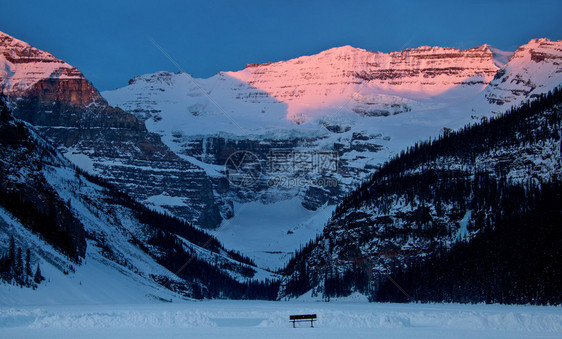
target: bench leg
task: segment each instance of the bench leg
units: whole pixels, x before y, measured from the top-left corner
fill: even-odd
[[[311,320],[311,327],[313,328],[314,327],[313,324],[313,320]]]
[[[297,322],[293,321],[293,328],[295,328],[295,323]]]

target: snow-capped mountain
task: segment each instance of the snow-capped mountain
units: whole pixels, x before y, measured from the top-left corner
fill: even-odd
[[[224,122],[217,121],[215,125],[199,127],[198,132],[226,131],[238,134],[247,134],[264,127],[283,127],[284,120],[299,124],[318,118],[324,118],[341,113],[352,111],[364,116],[385,116],[427,107],[423,103],[423,99],[434,98],[449,92],[455,92],[459,96],[482,91],[495,75],[499,68],[495,55],[502,52],[487,46],[478,47],[462,51],[454,48],[424,47],[389,53],[372,52],[348,46],[329,49],[318,54],[275,63],[250,64],[243,70],[235,72],[221,72],[208,79],[193,79],[185,74],[173,74],[161,72],[132,79],[126,88],[102,93],[106,98],[145,120],[152,117],[163,125],[172,113],[189,120],[185,113],[195,116],[200,125],[208,115],[222,114],[228,115]]]
[[[228,244],[253,255],[265,265],[281,266],[288,257],[287,253],[321,231],[335,204],[358,182],[391,157],[412,144],[474,122],[552,89],[562,82],[562,41],[532,40],[514,53],[502,51],[487,45],[464,50],[428,46],[391,53],[372,52],[348,46],[333,48],[318,54],[279,62],[247,65],[245,69],[234,72],[221,72],[208,79],[195,79],[184,73],[160,72],[133,78],[125,88],[101,93],[107,100],[143,120],[150,131],[159,134],[166,145],[182,158],[205,169],[223,200],[234,201],[234,216],[215,232]],[[334,152],[337,156],[337,171],[320,173],[312,171],[275,171],[269,166],[279,150],[296,154],[307,152]],[[250,188],[235,187],[224,183],[224,163],[233,152],[244,150],[253,153],[262,161],[262,177]],[[290,183],[303,179],[306,184],[277,185],[279,175]],[[333,179],[338,183],[334,186],[318,184],[318,178]],[[500,105],[508,99],[493,100],[506,95],[506,88],[511,96],[509,104]],[[516,86],[529,86],[526,91],[516,91]],[[287,214],[287,208],[300,212]],[[274,225],[267,231],[261,231],[268,225]],[[274,241],[267,238],[276,233]],[[271,217],[276,222],[264,222]]]
[[[90,104],[101,99],[100,95],[76,68],[58,59],[50,53],[34,48],[28,44],[4,33],[0,32],[0,62],[4,65],[0,70],[0,87],[5,95],[19,97],[31,92],[43,101],[61,100],[78,106]],[[52,83],[59,83],[64,85],[54,86]]]
[[[8,97],[15,116],[34,125],[41,135],[52,141],[62,153],[80,167],[90,173],[102,176],[137,199],[150,201],[164,199],[169,196],[181,196],[168,209],[177,215],[205,227],[215,227],[221,220],[211,184],[201,169],[181,159],[162,143],[159,136],[146,130],[144,123],[131,114],[109,106],[92,85],[78,70],[47,52],[39,50],[25,43],[0,32],[0,81],[2,92]]]
[[[561,87],[554,91],[503,115],[443,136],[436,140],[420,143],[385,164],[339,204],[321,235],[298,252],[286,269],[280,296],[299,296],[307,292],[320,299],[360,292],[378,301],[419,301],[527,303],[557,303],[559,298],[556,266],[562,255],[559,249],[562,244],[560,236],[562,179],[562,145],[561,141],[562,91]],[[506,293],[500,286],[515,286]]]
[[[184,222],[149,210],[104,181],[76,170],[75,166],[27,124],[12,117],[4,106],[4,102],[0,102],[0,153],[2,160],[0,164],[0,238],[3,245],[0,252],[5,255],[12,238],[16,249],[30,252],[30,262],[33,266],[40,265],[42,274],[46,280],[38,284],[36,291],[11,285],[10,281],[22,282],[21,272],[2,269],[2,300],[6,303],[31,302],[79,303],[100,302],[130,302],[149,298],[167,300],[178,297],[172,290],[186,297],[205,298],[221,296],[245,297],[244,284],[253,279],[263,280],[273,275],[258,268],[245,258],[224,248],[217,240]]]
[[[103,177],[147,205],[168,211],[201,227],[216,228],[213,232],[229,247],[243,251],[266,267],[281,267],[295,249],[319,233],[337,203],[359,182],[392,156],[414,143],[479,120],[551,89],[562,82],[560,41],[533,40],[511,54],[486,45],[465,50],[427,46],[390,53],[373,52],[346,46],[286,61],[263,64],[249,64],[243,71],[221,72],[209,79],[195,79],[184,73],[160,72],[133,78],[126,87],[100,95],[78,70],[47,53],[2,33],[0,48],[4,68],[0,74],[3,92],[10,97],[15,116],[31,123],[69,159],[80,168]],[[250,151],[261,165],[261,175],[250,185],[235,185],[229,182],[225,163],[235,151]],[[318,168],[322,159],[328,162],[328,168]]]
[[[501,106],[509,106],[520,103],[522,99],[532,98],[553,88],[560,85],[562,77],[562,44],[558,41],[554,41],[544,39],[533,39],[529,43],[518,48],[513,55],[508,64],[504,67],[495,75],[494,79],[485,90],[485,96],[489,102]]]
[[[209,79],[195,79],[184,73],[160,72],[133,78],[126,87],[100,94],[77,69],[49,54],[0,32],[0,84],[15,117],[30,124],[6,119],[7,142],[2,144],[5,157],[2,185],[7,192],[15,188],[17,196],[44,212],[45,205],[60,212],[54,218],[68,241],[59,247],[51,235],[39,237],[31,226],[4,204],[2,236],[7,242],[11,233],[20,247],[29,242],[42,249],[38,255],[51,273],[86,269],[85,279],[105,265],[115,281],[130,277],[140,285],[156,287],[172,280],[172,288],[190,296],[226,296],[212,285],[227,284],[232,297],[249,295],[245,279],[271,277],[270,273],[255,267],[251,261],[225,248],[232,248],[252,257],[259,267],[282,268],[293,251],[323,231],[329,241],[340,242],[338,224],[323,228],[339,203],[350,200],[348,194],[387,160],[416,142],[447,133],[545,93],[562,83],[562,41],[533,40],[511,54],[486,45],[465,50],[428,46],[391,53],[373,52],[346,46],[282,62],[248,65],[243,71],[219,73]],[[447,222],[451,239],[454,225],[463,223],[465,214],[455,214],[436,221]],[[250,182],[237,180],[237,170],[256,167]],[[559,164],[545,155],[543,162],[530,170],[539,177],[546,165]],[[509,179],[526,176],[529,163],[522,163]],[[196,226],[147,209],[145,205],[185,219]],[[17,138],[21,132],[25,140],[33,152],[27,154]],[[187,259],[201,263],[180,274]],[[400,214],[399,227],[407,222],[413,210]],[[195,227],[207,227],[225,246]],[[273,284],[257,288],[262,297],[270,292]],[[227,166],[236,159],[247,167]],[[361,212],[349,220],[363,223]],[[356,249],[342,248],[342,257]],[[545,145],[528,150],[532,156]],[[242,158],[236,158],[237,151],[248,151]],[[295,278],[295,266],[286,279]],[[318,247],[318,256],[329,256]],[[549,139],[549,150],[557,145]],[[15,134],[16,146],[9,141]],[[499,154],[497,164],[505,160]],[[417,244],[425,245],[423,236]]]
[[[363,115],[371,116],[395,114],[414,108],[408,106],[408,99],[412,100],[438,96],[459,86],[463,87],[463,93],[472,87],[480,91],[493,77],[498,69],[494,62],[493,52],[485,46],[478,47],[464,51],[452,48],[430,47],[426,46],[392,53],[372,52],[347,46],[329,49],[314,56],[302,57],[284,62],[252,66],[238,72],[226,72],[225,74],[248,84],[287,104],[287,118],[295,122],[304,122],[317,116],[321,117],[334,110],[350,110]]]

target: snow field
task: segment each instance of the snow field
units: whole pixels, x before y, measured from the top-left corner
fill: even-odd
[[[109,337],[141,338],[168,337],[213,338],[217,337],[262,338],[338,338],[342,337],[377,338],[407,337],[414,338],[456,337],[461,338],[560,338],[562,334],[562,307],[550,307],[494,305],[422,304],[374,304],[358,302],[300,302],[225,301],[108,305],[60,305],[13,307],[0,307],[0,338],[57,337],[63,338],[79,336],[88,338]],[[307,322],[301,323],[294,329],[288,320],[290,314],[317,313],[318,320],[312,329]]]
[[[332,212],[334,206],[324,206],[316,211],[310,211],[305,209],[297,197],[292,199],[266,204],[256,201],[252,202],[235,204],[235,216],[231,219],[224,221],[221,227],[209,232],[220,240],[227,248],[239,251],[252,258],[259,267],[275,270],[281,268],[287,263],[293,253],[294,249],[304,245],[322,231],[322,229]]]

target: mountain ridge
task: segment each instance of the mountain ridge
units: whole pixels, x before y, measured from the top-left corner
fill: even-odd
[[[502,97],[504,92],[511,96],[509,106],[551,89],[560,81],[559,53],[555,50],[551,59],[536,62],[529,58],[526,62],[544,66],[540,74],[521,73],[521,66],[500,68],[492,47],[484,45],[466,50],[437,47],[422,47],[394,53],[373,53],[349,46],[325,51],[318,54],[245,69],[237,72],[221,72],[208,79],[196,79],[187,74],[163,72],[135,77],[125,88],[101,93],[114,109],[96,109],[95,105],[77,108],[69,107],[58,108],[31,101],[20,100],[15,114],[35,123],[37,128],[54,141],[62,152],[78,166],[109,179],[142,202],[223,234],[239,234],[239,238],[230,237],[227,247],[255,254],[254,259],[271,268],[282,267],[295,247],[321,230],[323,217],[359,182],[388,159],[414,143],[492,116],[502,107],[496,97]],[[268,165],[272,150],[315,154],[329,152],[337,157],[337,169],[323,177],[319,173],[302,171],[271,172]],[[239,150],[253,152],[262,164],[263,173],[253,187],[236,187],[228,181],[224,165],[230,155]],[[284,219],[270,232],[280,232],[279,240],[242,241],[261,233],[245,231],[261,224],[258,217],[252,218],[236,208],[247,203],[254,203]],[[281,211],[289,203],[298,203],[299,217],[294,219]],[[540,85],[531,90],[519,91],[513,79]],[[284,179],[288,182],[306,182],[306,185],[281,186],[274,183]],[[556,48],[561,44],[543,39],[531,42],[538,45],[548,43]],[[336,184],[329,187],[321,184],[325,179]],[[44,126],[43,121],[52,122],[58,120],[54,126]],[[262,72],[271,68],[276,72]]]
[[[0,69],[0,87],[6,96],[20,96],[35,87],[34,96],[45,102],[56,100],[61,100],[77,106],[85,106],[97,102],[104,103],[105,101],[93,86],[78,69],[57,58],[51,53],[37,49],[27,43],[0,32],[0,53],[5,61],[4,69]],[[48,83],[49,79],[56,80],[66,84],[66,88],[58,91],[53,89]]]
[[[378,301],[405,301],[535,303],[560,303],[559,296],[548,288],[559,283],[549,277],[560,275],[554,264],[562,254],[557,248],[560,216],[561,142],[562,86],[552,91],[494,118],[415,145],[387,162],[368,179],[346,196],[336,209],[320,235],[297,253],[285,270],[280,297],[294,297],[308,292],[322,300],[359,291]],[[518,287],[509,293],[502,290],[500,282]],[[477,251],[500,256],[487,258]],[[482,265],[487,268],[477,275],[465,272],[476,273]],[[535,245],[526,245],[526,240]]]
[[[471,214],[454,206],[467,203],[459,197],[452,206],[419,207],[413,192],[399,190],[395,206],[376,201],[380,210],[398,209],[396,218],[376,214],[374,223],[382,225],[383,241],[373,254],[360,242],[371,237],[363,225],[373,219],[363,210],[343,215],[340,202],[352,203],[367,193],[350,196],[358,184],[380,170],[388,159],[422,140],[458,133],[454,131],[476,122],[484,123],[500,110],[539,97],[562,82],[562,42],[536,38],[510,54],[485,45],[465,50],[427,46],[390,53],[377,53],[345,46],[282,62],[252,65],[238,72],[221,72],[209,79],[196,79],[185,73],[160,72],[134,77],[124,89],[100,93],[74,68],[48,53],[2,35],[0,60],[5,62],[0,79],[15,116],[42,137],[83,172],[74,170],[64,158],[54,166],[46,159],[47,170],[37,169],[60,197],[60,209],[76,211],[86,235],[73,237],[87,240],[88,247],[77,241],[78,257],[89,256],[126,268],[158,285],[173,279],[171,289],[192,297],[245,296],[271,296],[276,283],[240,282],[259,273],[259,278],[275,276],[270,272],[289,263],[280,297],[299,294],[299,288],[313,287],[329,296],[339,292],[338,278],[362,280],[365,269],[336,261],[332,271],[306,278],[308,259],[290,261],[291,252],[319,234],[326,237],[311,260],[361,258],[361,250],[372,256],[416,256],[436,242],[428,237],[446,233],[443,242],[474,236]],[[529,142],[512,162],[513,155],[497,149],[480,162],[512,180],[550,175],[551,166],[560,169],[551,153],[556,153],[555,137],[539,129],[529,133]],[[234,184],[224,163],[240,150],[253,154],[262,168],[257,179],[248,186]],[[467,181],[462,164],[436,162],[447,170],[419,173],[412,169],[413,180],[430,181],[444,173],[445,188],[460,193]],[[393,248],[405,241],[405,225],[414,220],[422,225],[413,233],[413,247]],[[325,225],[332,213],[354,227],[351,233],[340,225]],[[383,243],[391,237],[384,227],[402,228],[395,244]],[[199,255],[203,260],[183,271],[185,262]],[[12,230],[29,227],[5,217]],[[197,226],[212,229],[209,242]],[[475,170],[473,175],[483,182],[492,180]],[[359,275],[348,275],[342,268],[354,267]],[[360,246],[341,246],[342,238]],[[150,267],[157,267],[160,273],[153,276],[148,273]],[[22,161],[20,165],[32,172],[33,166]],[[533,143],[546,136],[545,145]],[[11,167],[19,168],[16,156]],[[310,163],[327,167],[310,168]],[[183,219],[171,219],[166,212]]]
[[[267,279],[275,276],[256,267],[252,261],[236,252],[226,249],[217,239],[184,221],[149,209],[104,180],[79,170],[29,124],[13,118],[0,96],[2,116],[0,120],[1,187],[0,202],[0,238],[5,246],[10,243],[27,254],[28,262],[39,265],[46,281],[23,285],[20,281],[27,281],[18,268],[17,261],[12,254],[7,266],[3,257],[0,267],[0,278],[3,292],[9,290],[14,294],[5,299],[29,302],[31,296],[36,295],[66,302],[75,298],[84,302],[90,298],[121,302],[153,299],[164,301],[180,298],[217,298],[223,296],[234,298],[267,298],[275,293],[276,285]],[[34,288],[21,290],[21,286]]]
[[[562,83],[561,65],[562,54],[557,51],[562,42],[541,39],[532,41],[515,55],[530,55],[532,49],[543,44],[550,44],[552,59],[537,63],[528,56],[523,64],[514,64],[510,54],[485,45],[465,50],[436,47],[424,47],[403,52],[377,53],[348,46],[330,49],[316,54],[273,63],[253,64],[239,71],[221,72],[209,78],[198,79],[184,73],[162,72],[135,77],[127,87],[101,93],[109,102],[132,113],[145,122],[148,129],[160,135],[164,143],[184,159],[205,168],[207,173],[221,190],[221,198],[239,205],[256,203],[282,219],[284,205],[296,198],[309,210],[323,216],[329,215],[333,206],[363,178],[391,157],[415,143],[490,117],[506,109],[547,91]],[[338,170],[325,178],[337,180],[337,187],[310,185],[306,187],[267,187],[266,183],[281,176],[292,180],[313,179],[307,182],[318,182],[312,173],[269,173],[267,167],[270,150],[319,152],[330,151],[338,155]],[[265,169],[259,181],[250,189],[240,189],[217,181],[225,177],[224,163],[233,151],[248,151],[255,154]],[[255,254],[271,266],[270,253],[281,250],[263,240],[256,239],[254,248],[247,245],[254,234],[246,231],[252,225],[258,230],[261,221],[234,209],[223,233],[236,232],[241,238],[230,237],[229,245]],[[286,218],[280,240],[271,243],[299,241],[289,233],[305,229],[301,225],[315,225],[306,234],[294,233],[303,238],[322,231],[322,221],[306,219],[304,211],[296,226],[288,226],[296,221]],[[539,85],[532,91],[518,91],[517,79]],[[524,67],[541,67],[541,73],[523,72]],[[290,249],[286,247],[279,256],[288,261]],[[510,96],[509,101],[503,99],[504,93]],[[278,262],[275,267],[280,268],[284,264]]]
[[[16,117],[33,124],[42,135],[53,142],[63,154],[88,171],[104,177],[141,200],[166,192],[172,193],[181,190],[185,199],[190,201],[192,206],[180,205],[172,207],[176,214],[190,221],[195,221],[206,227],[216,227],[221,218],[210,183],[199,168],[181,159],[162,143],[158,135],[147,131],[144,122],[133,115],[110,105],[84,76],[74,67],[58,59],[50,53],[39,50],[2,32],[0,36],[0,62],[4,67],[0,72],[1,91],[6,95]],[[161,172],[168,172],[173,175],[162,177]],[[142,185],[142,182],[151,182],[153,186]],[[189,190],[190,186],[199,190]]]

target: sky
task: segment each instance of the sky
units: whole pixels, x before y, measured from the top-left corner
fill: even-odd
[[[100,91],[124,87],[133,76],[164,70],[175,72],[180,71],[152,41],[161,46],[182,69],[196,77],[209,77],[220,71],[233,71],[243,69],[246,64],[285,60],[305,55],[315,54],[332,47],[348,45],[369,50],[386,52],[425,45],[463,48],[469,48],[487,43],[504,50],[513,50],[533,38],[547,37],[553,40],[562,40],[562,0],[517,0],[379,1],[285,0],[281,1],[213,0],[174,1],[158,0],[105,0],[97,1],[57,0],[0,0],[0,30],[41,49],[46,50],[79,69]]]

